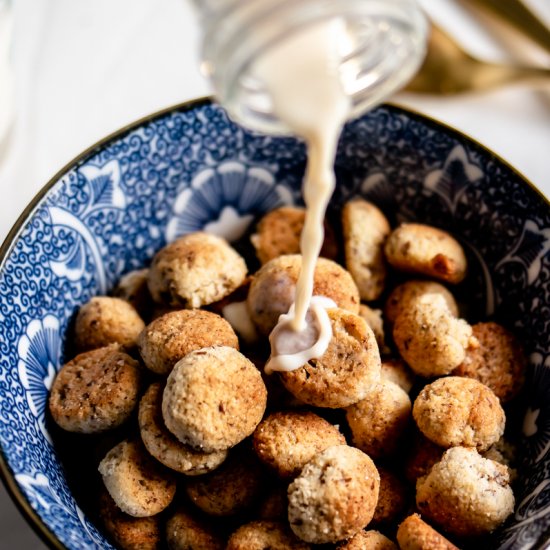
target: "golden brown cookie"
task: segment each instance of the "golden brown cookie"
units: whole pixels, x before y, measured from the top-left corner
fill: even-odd
[[[122,512],[117,506],[106,490],[101,493],[99,505],[99,515],[106,532],[116,545],[123,550],[160,550],[162,539],[160,517],[158,516],[136,518]]]
[[[239,349],[238,339],[230,324],[220,316],[210,312],[201,310],[179,310],[164,314],[150,323],[140,334],[138,340],[138,348],[145,365],[155,373],[165,375],[169,374],[173,367],[179,360],[190,352],[202,348],[214,346],[227,346]]]
[[[183,508],[179,508],[168,520],[166,524],[166,542],[169,550],[225,550],[225,541],[215,531],[214,526],[203,521],[200,521]]]
[[[261,420],[266,407],[267,392],[260,373],[250,360],[235,349],[225,346],[217,346],[194,351],[188,354],[176,364],[169,376],[164,390],[162,406],[163,419],[167,428],[182,442],[204,452],[212,452],[227,449],[237,444],[252,433]]]
[[[455,284],[463,280],[466,274],[467,264],[466,258],[462,247],[449,233],[428,225],[411,223],[403,223],[390,234],[385,243],[385,253],[387,260],[393,267],[402,271],[424,275]]]
[[[336,550],[398,550],[396,545],[389,539],[381,533],[375,530],[370,530],[366,531],[361,531],[345,542],[338,545]]]
[[[160,383],[154,383],[148,389],[140,401],[138,418],[141,437],[144,444],[149,453],[160,462],[170,468],[188,476],[201,475],[213,470],[223,462],[227,456],[227,451],[223,450],[210,453],[205,453],[195,450],[189,446],[182,443],[165,427],[162,415],[162,398],[164,385]]]
[[[298,539],[290,530],[286,524],[282,522],[261,520],[263,521],[254,521],[242,526],[233,533],[229,539],[226,550],[310,550],[310,545]]]
[[[434,465],[427,476],[417,481],[416,503],[421,513],[450,534],[469,537],[487,534],[495,530],[514,511],[514,497],[509,484],[509,476],[506,466],[480,456],[474,448],[454,447],[445,452],[440,462]]]
[[[384,310],[384,319],[392,326],[396,319],[401,312],[408,309],[411,302],[425,294],[440,294],[444,299],[452,315],[457,317],[459,313],[457,304],[452,294],[446,287],[439,283],[434,281],[418,280],[410,280],[399,285],[392,290],[385,303]]]
[[[375,336],[379,349],[381,355],[388,354],[390,350],[385,342],[384,325],[382,315],[382,310],[378,309],[374,309],[364,304],[360,304],[359,314],[367,323],[373,332]]]
[[[401,387],[406,393],[410,392],[415,381],[415,375],[405,362],[401,359],[394,359],[386,358],[382,360],[381,369],[381,379],[390,381]]]
[[[186,308],[197,308],[220,300],[235,290],[245,280],[247,269],[244,259],[222,238],[202,232],[186,234],[163,248],[154,256],[149,273],[148,285],[152,296],[156,302],[182,306]]]
[[[263,473],[257,458],[245,450],[239,448],[233,452],[226,461],[217,470],[203,476],[188,478],[185,485],[187,494],[192,502],[203,511],[214,516],[229,516],[247,509],[258,500],[263,491],[264,484]]]
[[[326,352],[319,358],[310,360],[306,365],[293,371],[279,373],[283,384],[295,397],[307,404],[320,407],[337,408],[345,407],[364,399],[370,389],[380,378],[380,356],[373,332],[362,318],[343,309],[336,308],[327,310],[333,333]]]
[[[459,550],[456,546],[449,541],[434,529],[424,522],[418,514],[412,514],[403,521],[399,526],[397,533],[397,539],[401,550]]]
[[[298,477],[290,484],[288,492],[289,501],[288,518],[293,532],[302,540],[316,544],[340,541],[354,536],[371,521],[377,503],[379,490],[379,474],[372,460],[360,450],[344,445],[338,445],[324,450],[307,463]]]
[[[394,340],[400,354],[415,373],[421,376],[428,377],[441,376],[449,373],[464,361],[467,349],[476,345],[476,341],[472,336],[472,328],[467,322],[452,315],[443,297],[439,294],[425,294],[408,304],[409,308],[401,312],[395,321],[393,332]]]
[[[90,350],[106,346],[110,344],[118,344],[123,347],[129,349],[135,346],[139,334],[143,329],[145,325],[135,308],[128,302],[122,299],[108,296],[98,296],[93,298],[81,307],[76,317],[74,331],[76,348],[82,351]]]
[[[403,435],[410,424],[411,416],[411,402],[407,393],[393,382],[381,379],[377,384],[373,385],[361,400],[346,409],[346,418],[352,433],[353,444],[374,459],[393,454],[397,449]]]
[[[266,464],[276,471],[280,477],[292,477],[298,474],[306,463],[310,460],[319,452],[333,445],[346,444],[345,438],[336,427],[312,412],[304,411],[284,411],[274,413],[261,422],[254,432],[253,437],[254,448],[259,458]]]
[[[137,405],[140,382],[139,363],[113,345],[102,348],[82,353],[64,365],[55,378],[49,396],[49,409],[55,422],[66,431],[85,433],[94,433],[104,431],[119,426],[127,420]]]
[[[477,340],[480,346],[467,350],[465,360],[453,371],[453,375],[470,377],[478,380],[489,387],[502,402],[506,403],[515,397],[523,386],[526,362],[522,347],[512,333],[502,326],[493,322],[477,323],[472,326],[473,335]]]
[[[360,199],[356,199],[345,204],[342,210],[342,227],[343,231],[346,266],[358,287],[361,299],[369,301],[378,299],[384,289],[387,269],[383,249],[385,241],[391,231],[390,226],[385,216],[373,203]]]
[[[433,465],[441,460],[442,455],[446,449],[437,445],[415,430],[411,443],[406,454],[404,466],[404,473],[407,480],[412,483],[416,484],[417,479],[428,474]]]
[[[383,525],[388,526],[397,521],[403,513],[407,505],[407,488],[404,482],[392,472],[386,468],[378,466],[377,468],[380,476],[380,482],[379,495],[376,507],[372,521],[372,525]]]
[[[436,380],[422,389],[415,401],[413,407],[413,417],[420,431],[430,440],[441,447],[448,447],[461,445],[475,447],[480,451],[485,450],[498,441],[503,434],[505,421],[505,414],[498,399],[488,387],[473,379],[451,376]]]
[[[259,261],[264,264],[277,256],[300,253],[300,240],[305,218],[305,208],[290,206],[284,206],[271,211],[262,217],[257,226],[256,231],[251,237],[251,241],[255,249]],[[325,238],[320,253],[322,257],[334,259],[338,254],[336,239],[330,226],[324,222]]]
[[[266,263],[254,276],[247,299],[248,308],[252,319],[261,334],[268,335],[276,324],[281,314],[286,314],[294,301],[297,282],[301,267],[302,260],[300,255],[285,255],[274,259]],[[313,294],[327,297],[333,300],[339,307],[355,313],[359,312],[359,292],[350,274],[338,264],[325,258],[319,258],[315,270]]]
[[[158,514],[170,504],[176,491],[176,485],[173,475],[159,463],[150,456],[140,441],[127,440],[120,443],[110,450],[100,463],[98,468],[106,488],[116,504],[123,512],[135,517],[146,517]]]

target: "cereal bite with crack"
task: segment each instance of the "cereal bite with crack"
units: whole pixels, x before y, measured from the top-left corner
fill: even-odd
[[[152,296],[156,302],[188,308],[197,308],[220,300],[235,290],[246,279],[247,267],[243,258],[221,237],[199,232],[186,235],[167,245],[155,255],[149,271],[148,286]]]
[[[288,327],[282,332],[286,345],[269,347],[273,329],[294,303],[302,262],[298,239],[304,223],[304,209],[285,206],[265,215],[235,248],[221,238],[199,232],[182,236],[157,252],[150,267],[126,274],[110,296],[94,298],[80,309],[75,327],[75,347],[88,350],[64,364],[54,381],[48,401],[52,418],[64,430],[98,439],[92,458],[101,480],[99,517],[110,540],[121,549],[265,550],[312,549],[437,550],[475,547],[476,538],[495,531],[513,511],[514,498],[510,483],[518,462],[504,422],[513,409],[524,378],[525,359],[519,339],[499,323],[459,317],[458,299],[463,312],[472,311],[465,302],[463,287],[446,287],[462,281],[468,270],[461,246],[448,233],[422,224],[403,224],[392,231],[384,212],[361,198],[342,207],[342,227],[327,231],[323,256],[310,269],[314,269],[313,294],[320,298],[325,318],[313,316],[314,304],[305,313],[314,339],[328,326],[326,345],[321,352],[303,359],[299,348],[296,364],[271,367],[274,356],[294,353]],[[247,273],[247,265],[261,265],[255,273]],[[237,251],[249,250],[244,259]]]

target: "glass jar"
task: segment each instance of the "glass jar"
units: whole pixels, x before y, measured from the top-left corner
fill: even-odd
[[[339,65],[342,85],[351,102],[349,118],[353,118],[380,103],[405,84],[416,72],[424,56],[427,32],[427,22],[416,0],[195,0],[203,30],[202,57],[202,71],[211,81],[217,98],[233,119],[255,130],[273,134],[289,134],[290,130],[274,113],[268,90],[255,68],[261,56],[293,34],[322,21],[336,18],[342,21],[346,32],[339,58]]]

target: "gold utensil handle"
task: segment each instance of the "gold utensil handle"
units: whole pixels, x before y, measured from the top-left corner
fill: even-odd
[[[515,27],[527,37],[534,41],[550,53],[550,29],[520,0],[467,0],[469,3],[481,6],[490,10]]]

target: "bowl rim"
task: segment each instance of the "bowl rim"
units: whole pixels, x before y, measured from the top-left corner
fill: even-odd
[[[202,96],[164,108],[142,117],[112,132],[89,147],[68,162],[50,178],[47,182],[34,196],[17,219],[0,246],[0,271],[5,259],[9,254],[18,235],[23,228],[26,221],[50,189],[68,172],[83,163],[114,140],[120,139],[141,126],[174,112],[183,113],[198,107],[216,103],[214,96]],[[55,535],[34,509],[15,480],[14,474],[7,461],[4,449],[0,445],[0,477],[9,496],[30,527],[48,547],[57,550],[70,550]],[[395,112],[400,112],[429,126],[437,128],[460,137],[473,144],[503,165],[534,191],[545,204],[550,208],[550,201],[535,184],[501,156],[466,133],[419,111],[401,104],[397,101],[388,101],[379,105]],[[538,543],[547,540],[544,533]]]

